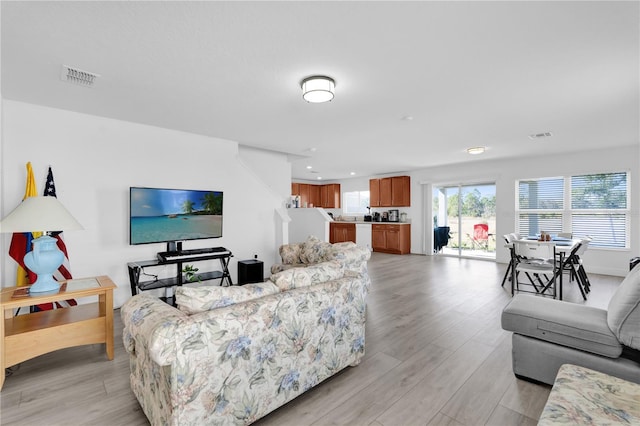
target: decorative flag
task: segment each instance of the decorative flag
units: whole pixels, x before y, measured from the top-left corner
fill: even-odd
[[[32,249],[31,244],[32,240],[42,235],[42,232],[26,232],[24,233],[13,233],[9,250],[9,254],[18,264],[16,279],[16,286],[25,286],[35,282],[37,276],[24,265],[24,256]],[[23,200],[29,197],[37,195],[37,191],[31,163],[29,161],[26,165],[27,173],[27,178],[25,192]]]
[[[52,231],[48,234],[57,240],[57,246],[64,254],[64,259],[62,264],[52,276],[58,281],[62,281],[73,278],[70,271],[70,265],[66,246],[62,237],[62,231]],[[57,198],[53,175],[51,167],[49,167],[43,196],[52,196]],[[57,302],[58,307],[76,306],[77,302],[73,299],[65,301]],[[44,305],[39,305],[40,310],[52,309],[52,306],[46,306],[52,304],[46,304]]]

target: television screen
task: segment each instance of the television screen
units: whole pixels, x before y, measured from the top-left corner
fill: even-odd
[[[189,190],[130,187],[130,245],[191,240],[197,239],[218,238],[222,237],[223,205],[223,193],[219,191]]]

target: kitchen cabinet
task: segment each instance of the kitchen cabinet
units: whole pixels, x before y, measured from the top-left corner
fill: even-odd
[[[299,184],[300,206],[301,207],[307,207],[309,202],[309,189],[310,185],[308,184]]]
[[[320,185],[309,185],[309,202],[308,207],[320,207],[322,206],[321,202],[320,189]]]
[[[410,176],[398,176],[392,178],[391,200],[391,205],[394,207],[410,207],[411,203],[410,190]]]
[[[350,241],[356,243],[356,227],[355,223],[342,223],[330,222],[330,243],[346,242]]]
[[[369,185],[370,187],[370,207],[410,207],[410,176],[395,176],[386,178],[374,179],[370,179]]]
[[[380,195],[379,193],[380,205],[382,207],[389,207],[393,206],[392,203],[392,178],[390,177],[388,178],[384,178],[380,179]]]
[[[326,203],[323,199],[323,203],[322,207],[327,208],[341,208],[341,193],[340,184],[328,184],[322,186],[327,188],[327,196]]]
[[[410,253],[411,239],[411,233],[410,224],[399,225],[383,224],[372,224],[372,245],[373,251],[378,252],[397,254],[406,254]]]
[[[309,206],[313,203],[313,207],[336,208],[342,207],[340,201],[341,199],[340,184],[332,184],[320,185],[297,183],[292,183],[292,196],[299,195],[300,197],[300,207]]]
[[[380,207],[380,179],[370,179],[369,183],[370,191],[370,207]]]

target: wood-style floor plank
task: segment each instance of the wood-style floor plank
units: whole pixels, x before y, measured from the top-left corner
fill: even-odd
[[[516,379],[511,372],[511,335],[500,328],[500,313],[511,298],[509,285],[499,286],[506,266],[488,261],[452,258],[443,256],[393,255],[374,253],[368,267],[373,282],[367,308],[366,353],[361,365],[347,369],[257,422],[263,425],[368,425],[372,426],[425,425],[535,425],[550,391],[550,386],[533,384]],[[0,425],[28,425],[148,425],[147,421],[130,389],[128,357],[121,341],[122,324],[119,311],[114,314],[115,356],[113,362],[106,359],[103,344],[64,349],[21,363],[7,379],[0,395]],[[605,308],[622,278],[590,275],[593,290],[585,303],[574,283],[565,283],[565,300]]]

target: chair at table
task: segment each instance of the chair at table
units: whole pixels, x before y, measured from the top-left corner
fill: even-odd
[[[488,230],[488,224],[475,224],[473,228],[473,236],[467,234],[470,239],[472,243],[472,247],[475,249],[488,250],[489,235]]]
[[[503,237],[506,245],[509,249],[510,254],[510,258],[509,263],[502,280],[501,286],[503,287],[507,279],[511,280],[512,274],[512,270],[514,263],[514,257],[513,242],[519,239],[518,235],[514,233],[506,234]]]
[[[558,273],[558,262],[556,256],[556,252],[555,243],[523,240],[518,240],[513,242],[514,254],[514,264],[512,282],[512,294],[517,291],[520,292],[532,292],[541,295],[556,298],[557,294],[556,274]]]
[[[584,272],[578,255],[585,252],[586,247],[581,240],[572,249],[563,262],[562,269],[562,273],[569,272],[569,276],[571,283],[575,279],[584,301],[587,300],[586,293],[589,293],[582,274]],[[583,271],[580,271],[581,267]]]
[[[590,293],[590,281],[583,266],[583,262],[581,257],[588,248],[589,244],[592,240],[591,238],[587,237],[582,239],[578,247],[572,251],[566,263],[569,264],[572,271],[572,276],[575,277],[579,285],[584,289],[584,293]]]

